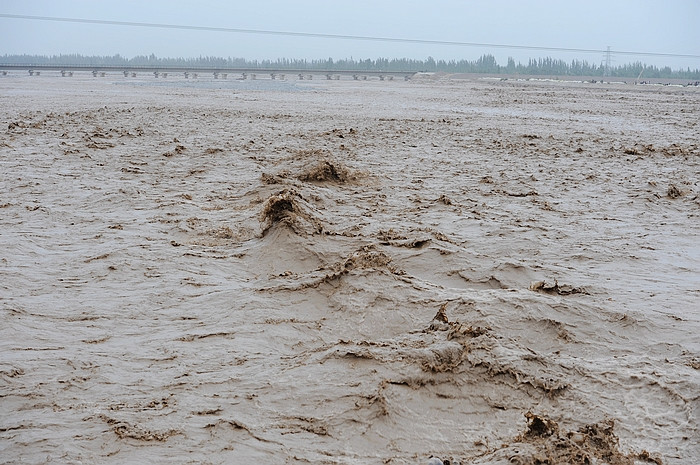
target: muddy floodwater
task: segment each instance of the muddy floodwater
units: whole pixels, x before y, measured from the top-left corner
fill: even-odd
[[[426,464],[432,456],[451,464],[692,464],[700,458],[700,88],[602,83],[467,79],[420,75],[409,81],[259,81],[107,76],[28,76],[17,73],[0,78],[0,463],[201,463]]]

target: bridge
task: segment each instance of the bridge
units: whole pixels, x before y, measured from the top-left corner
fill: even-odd
[[[216,79],[226,79],[230,76],[235,76],[239,79],[257,79],[264,76],[270,79],[286,79],[288,75],[301,80],[312,80],[314,76],[321,76],[328,80],[339,80],[343,77],[350,77],[354,80],[367,80],[371,78],[377,78],[382,81],[401,78],[407,81],[417,72],[411,71],[350,70],[308,69],[256,68],[176,66],[151,66],[85,65],[14,64],[0,63],[0,73],[5,76],[11,71],[26,71],[32,76],[48,71],[58,72],[62,76],[72,76],[76,72],[89,72],[95,77],[104,76],[108,73],[121,73],[125,77],[135,77],[140,73],[152,74],[156,78],[162,77],[166,78],[172,74],[179,74],[187,78],[198,78],[200,74],[211,74]]]

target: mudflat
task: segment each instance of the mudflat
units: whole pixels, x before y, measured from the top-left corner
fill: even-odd
[[[690,463],[700,457],[700,254],[700,92],[698,88],[416,76],[412,81],[214,81],[10,75],[0,78],[0,452],[3,463],[426,463],[431,455],[453,463]]]

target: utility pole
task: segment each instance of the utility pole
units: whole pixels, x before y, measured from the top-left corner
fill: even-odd
[[[610,74],[612,60],[611,53],[611,47],[607,46],[606,54],[605,55],[605,59],[604,76],[609,76]]]

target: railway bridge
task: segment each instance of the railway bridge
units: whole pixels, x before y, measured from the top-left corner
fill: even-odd
[[[136,77],[140,74],[149,74],[157,78],[166,78],[170,75],[177,75],[182,76],[186,79],[195,79],[204,74],[212,75],[214,79],[227,79],[234,76],[238,79],[261,79],[284,80],[288,78],[303,80],[311,80],[315,77],[328,80],[338,80],[342,78],[358,80],[378,79],[382,81],[398,79],[410,80],[416,71],[350,70],[308,69],[254,68],[218,67],[202,67],[186,66],[182,67],[148,66],[90,65],[57,65],[35,64],[6,64],[0,63],[0,73],[6,75],[11,71],[26,71],[32,76],[47,72],[55,72],[64,77],[71,77],[77,72],[84,72],[91,73],[95,77],[103,77],[110,73],[123,74],[124,77]]]

